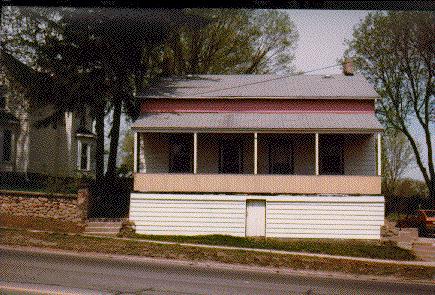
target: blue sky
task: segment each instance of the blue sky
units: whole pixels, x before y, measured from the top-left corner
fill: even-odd
[[[300,36],[295,55],[296,58],[295,63],[297,70],[305,71],[334,65],[338,59],[342,57],[346,48],[344,43],[346,39],[351,39],[354,26],[358,24],[371,11],[357,10],[352,11],[338,10],[285,10],[288,14],[295,24]],[[423,161],[427,164],[427,151],[423,131],[416,120],[412,124],[411,133],[415,135],[420,144]],[[421,172],[415,164],[404,176],[423,180]],[[330,74],[341,73],[341,67],[337,67],[314,72],[313,74]],[[435,146],[435,139],[432,137],[432,145]]]

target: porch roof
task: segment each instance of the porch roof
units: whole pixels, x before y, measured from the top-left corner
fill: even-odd
[[[308,131],[332,131],[336,130],[347,131],[383,131],[382,126],[373,114],[353,114],[331,113],[314,113],[310,114],[294,113],[275,114],[265,113],[147,113],[133,123],[132,128],[136,130],[159,130],[163,131],[168,130],[185,131],[196,130],[219,131],[283,131],[287,130]]]

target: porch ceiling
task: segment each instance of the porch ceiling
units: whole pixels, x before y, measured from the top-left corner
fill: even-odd
[[[144,115],[133,123],[132,128],[136,130],[146,129],[147,131],[158,130],[176,130],[180,131],[184,130],[231,131],[290,131],[294,130],[303,131],[365,131],[374,132],[384,130],[373,113],[361,114],[323,113],[289,113],[281,114],[259,113],[149,113]]]

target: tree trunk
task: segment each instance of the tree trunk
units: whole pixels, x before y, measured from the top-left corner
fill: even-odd
[[[110,133],[110,144],[108,164],[106,175],[107,178],[114,178],[116,175],[116,164],[118,148],[119,137],[120,127],[120,123],[122,107],[122,102],[120,98],[115,99],[113,114],[112,127]]]
[[[104,137],[105,139],[104,130],[104,119],[105,115],[104,110],[104,105],[101,104],[96,107],[96,145],[95,158],[96,178],[97,184],[103,179],[104,175]]]
[[[429,197],[432,201],[432,207],[431,209],[435,210],[435,180],[433,177],[430,181],[429,186]]]

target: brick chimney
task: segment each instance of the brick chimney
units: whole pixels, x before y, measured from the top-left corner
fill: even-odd
[[[344,75],[348,76],[352,76],[353,74],[353,66],[352,59],[350,58],[345,58],[342,65],[343,65],[343,71]]]

